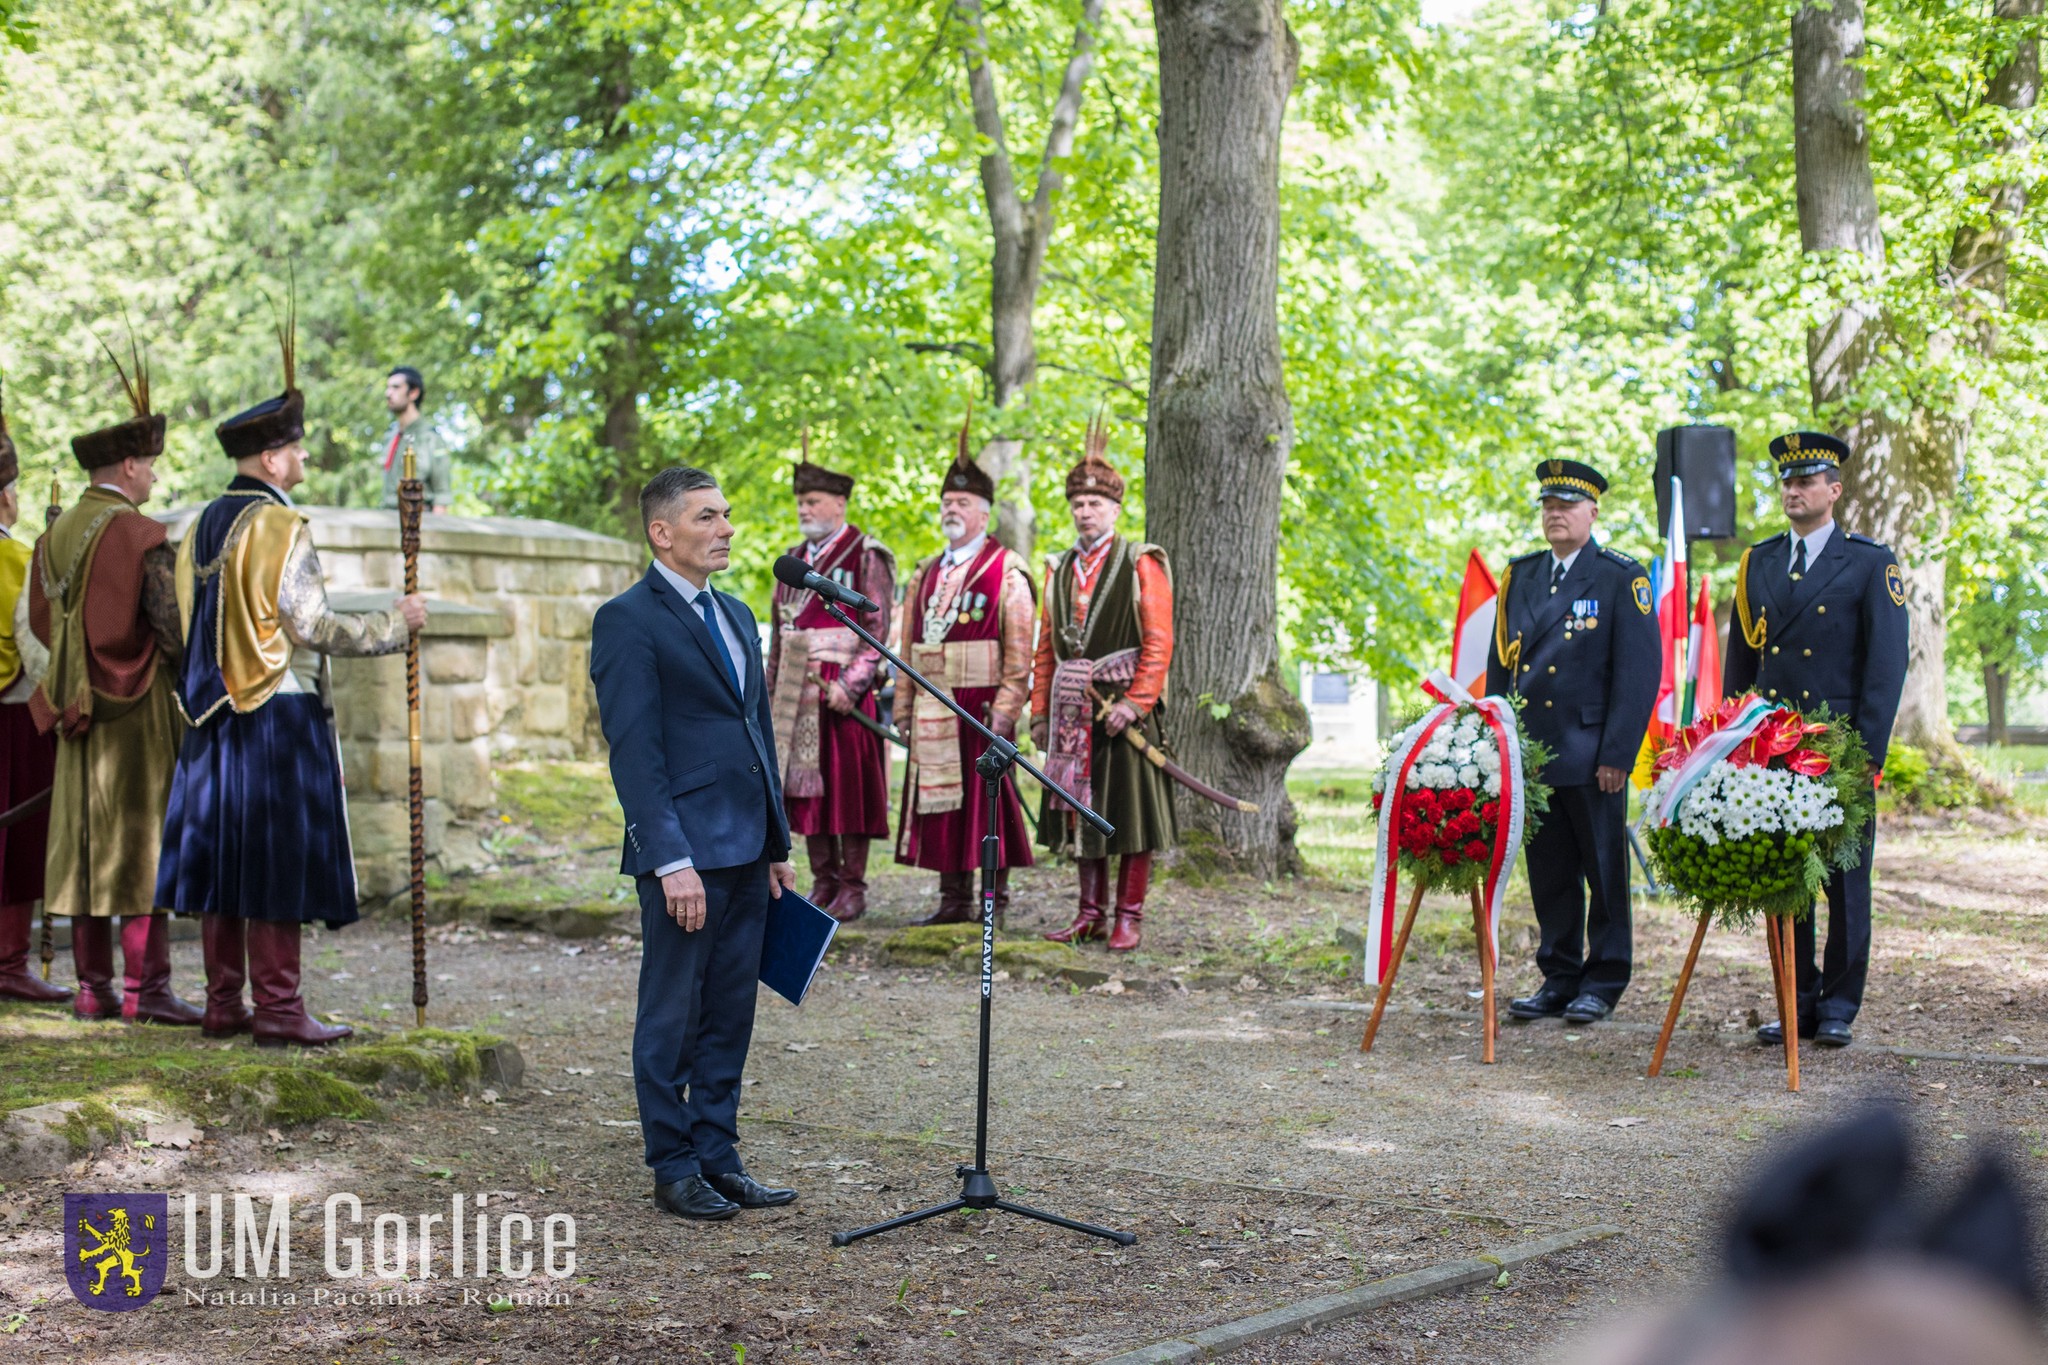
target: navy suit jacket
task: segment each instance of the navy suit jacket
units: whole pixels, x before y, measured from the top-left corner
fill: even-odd
[[[1486,691],[1496,696],[1517,693],[1525,699],[1522,721],[1530,736],[1549,746],[1553,755],[1541,777],[1556,787],[1591,784],[1600,766],[1632,770],[1654,709],[1661,676],[1660,648],[1647,571],[1636,560],[1588,540],[1554,595],[1548,589],[1549,551],[1540,551],[1511,561],[1507,586],[1496,608],[1505,624],[1489,653]],[[1512,671],[1498,650],[1501,637],[1521,645]]]
[[[1910,657],[1903,577],[1889,548],[1864,536],[1846,533],[1838,526],[1799,583],[1790,581],[1791,540],[1784,532],[1746,550],[1743,578],[1749,619],[1762,622],[1763,650],[1753,648],[1743,630],[1741,611],[1730,624],[1723,688],[1731,697],[1751,688],[1770,700],[1808,711],[1825,702],[1833,716],[1846,718],[1861,733],[1874,767],[1883,768]]]
[[[751,612],[737,598],[712,590],[742,639],[742,657],[733,660],[743,679],[743,693],[737,693],[717,656],[707,624],[651,565],[640,582],[599,608],[593,621],[590,664],[614,785],[626,822],[621,872],[638,877],[687,858],[700,870],[740,866],[762,858],[785,860],[790,848],[758,632]]]

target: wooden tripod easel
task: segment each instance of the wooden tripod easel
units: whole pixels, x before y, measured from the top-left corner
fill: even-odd
[[[1772,970],[1774,992],[1784,1044],[1788,1089],[1796,1093],[1800,1090],[1796,995],[1796,973],[1793,923],[1790,917],[1765,915],[1763,919]],[[1659,1075],[1713,912],[1701,912],[1694,935],[1663,1024],[1648,1072],[1652,1078]]]
[[[1488,930],[1480,889],[1471,890],[1471,906],[1481,971],[1483,1039],[1482,1062],[1494,1064],[1497,1023],[1495,1015],[1495,966],[1492,937]],[[1414,887],[1398,932],[1387,969],[1380,983],[1367,1028],[1360,1044],[1360,1052],[1370,1052],[1405,951],[1424,891],[1419,880]]]

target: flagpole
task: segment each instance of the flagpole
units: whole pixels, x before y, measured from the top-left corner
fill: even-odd
[[[43,901],[43,906],[40,929],[39,956],[42,978],[46,983],[50,980],[54,958],[53,930],[50,909],[50,898],[46,896]],[[46,508],[46,531],[55,524],[62,512],[59,480],[54,474],[50,486],[49,501]]]

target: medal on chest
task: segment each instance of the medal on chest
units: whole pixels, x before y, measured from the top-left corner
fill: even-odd
[[[1565,633],[1568,637],[1577,632],[1594,630],[1598,627],[1600,616],[1598,599],[1575,599],[1571,605],[1571,612],[1564,624]]]

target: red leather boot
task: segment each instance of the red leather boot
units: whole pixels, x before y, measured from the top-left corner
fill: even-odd
[[[806,835],[806,850],[813,883],[808,899],[819,908],[829,912],[841,892],[837,836],[826,834]]]
[[[252,1013],[242,1000],[247,974],[246,922],[242,918],[210,913],[202,917],[202,934],[206,979],[206,1006],[201,1025],[203,1035],[210,1038],[224,1038],[251,1031]]]
[[[85,1020],[108,1020],[121,1018],[122,994],[113,977],[113,920],[105,917],[76,916],[71,919],[72,949],[79,984],[72,1002],[75,1017]]]
[[[1150,852],[1124,854],[1120,863],[1114,925],[1108,944],[1111,951],[1126,952],[1139,948],[1144,904],[1148,889],[1152,857]]]
[[[301,924],[253,920],[244,921],[248,956],[251,992],[254,1003],[252,1030],[258,1047],[321,1046],[352,1036],[353,1029],[344,1025],[325,1025],[311,1018],[301,997]]]
[[[939,904],[934,913],[915,922],[919,925],[931,925],[969,922],[978,918],[978,910],[974,902],[974,872],[940,872],[939,877]]]
[[[866,874],[870,845],[868,836],[846,835],[839,838],[840,851],[837,864],[838,892],[828,911],[841,923],[851,923],[865,914],[867,886]]]
[[[72,999],[73,991],[45,981],[31,971],[28,966],[33,906],[31,902],[0,907],[0,998],[38,1003],[62,1003]]]
[[[126,1022],[151,1022],[174,1026],[193,1026],[200,1023],[203,1011],[177,997],[170,987],[171,971],[167,914],[155,914],[123,917],[121,932],[125,991],[121,1015]]]
[[[1077,917],[1066,929],[1050,932],[1043,936],[1046,940],[1059,943],[1082,943],[1103,937],[1104,904],[1108,897],[1109,859],[1104,857],[1078,859],[1079,877],[1079,895]]]

